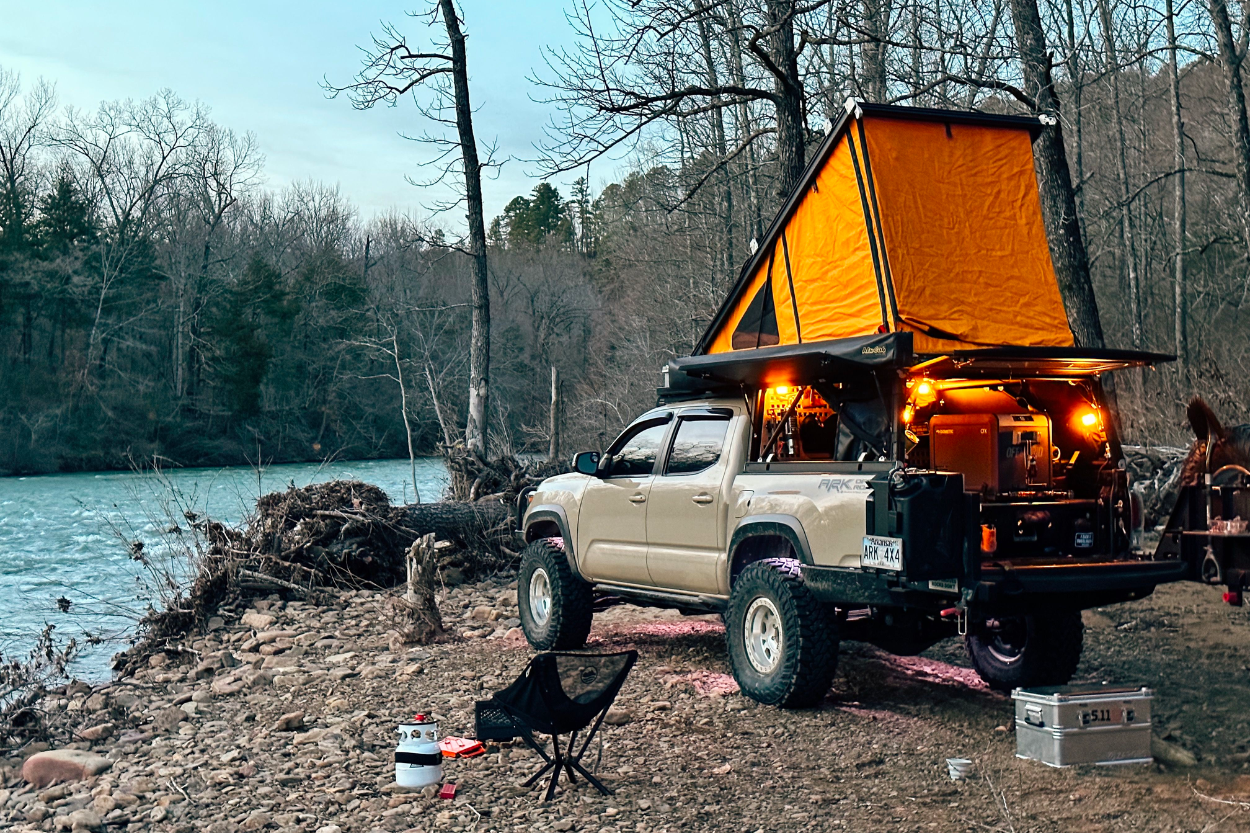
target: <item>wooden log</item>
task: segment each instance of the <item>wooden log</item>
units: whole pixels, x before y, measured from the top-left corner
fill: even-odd
[[[511,522],[512,508],[506,504],[494,501],[470,502],[447,501],[443,502],[405,506],[403,524],[409,531],[421,536],[432,533],[441,539],[465,543],[487,537],[493,537],[507,533]]]

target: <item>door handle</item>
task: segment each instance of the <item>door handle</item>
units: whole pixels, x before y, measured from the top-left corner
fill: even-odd
[[[693,503],[704,505],[712,503],[714,499],[712,496],[705,494],[700,494],[692,497]]]
[[[630,502],[638,504],[646,502],[646,496],[642,494],[633,494],[628,499]]]

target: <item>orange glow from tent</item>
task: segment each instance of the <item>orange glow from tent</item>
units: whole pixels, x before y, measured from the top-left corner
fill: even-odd
[[[774,392],[779,395],[783,396],[789,394],[789,386],[778,386],[774,388]]]
[[[1093,411],[1082,414],[1081,423],[1085,426],[1091,428],[1097,425],[1098,419],[1097,415]]]
[[[929,395],[932,391],[932,385],[927,381],[922,381],[917,388],[917,395],[922,396]]]

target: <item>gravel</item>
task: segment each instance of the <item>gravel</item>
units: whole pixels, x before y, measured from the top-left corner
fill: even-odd
[[[1087,650],[1077,678],[1140,681],[1155,687],[1158,739],[1195,757],[1198,765],[1055,769],[1016,759],[1010,700],[982,686],[956,641],[945,642],[919,657],[897,658],[860,643],[843,643],[835,686],[819,709],[788,712],[758,705],[738,694],[726,664],[720,620],[621,606],[597,615],[591,649],[637,648],[642,655],[616,703],[616,715],[583,761],[617,792],[604,798],[583,783],[562,786],[552,803],[520,785],[542,762],[521,744],[489,744],[485,756],[444,761],[444,778],[458,786],[454,801],[394,786],[395,726],[418,712],[433,712],[444,735],[472,736],[474,702],[514,680],[532,654],[516,629],[515,582],[501,577],[452,589],[440,603],[452,636],[446,643],[417,647],[398,645],[387,627],[383,594],[348,591],[324,606],[259,599],[251,608],[221,611],[222,624],[156,663],[101,688],[46,701],[47,707],[80,713],[82,728],[112,724],[95,739],[71,745],[108,756],[115,765],[96,778],[37,791],[19,781],[20,757],[0,758],[0,829],[55,831],[97,820],[111,831],[350,833],[354,831],[743,831],[1119,830],[1230,831],[1250,827],[1250,774],[1249,620],[1245,611],[1220,605],[1218,591],[1193,585],[1161,588],[1151,600],[1087,612]],[[974,760],[972,779],[950,782],[943,762],[950,756]]]

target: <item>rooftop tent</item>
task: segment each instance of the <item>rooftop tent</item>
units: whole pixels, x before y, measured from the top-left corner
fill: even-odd
[[[1033,166],[1032,139],[1041,126],[1037,119],[868,104],[853,101],[812,159],[801,182],[778,215],[696,349],[696,354],[720,353],[900,331],[914,333],[914,352],[924,355],[999,346],[1068,347],[1074,344],[1051,263]]]

